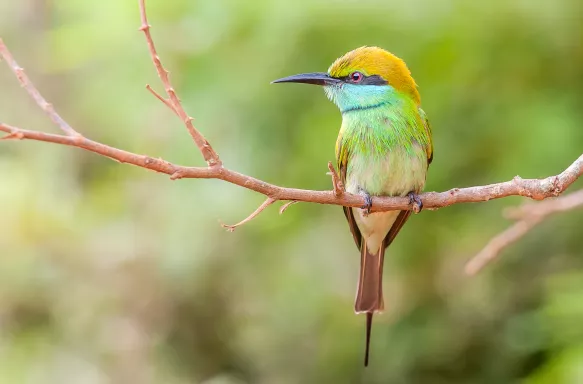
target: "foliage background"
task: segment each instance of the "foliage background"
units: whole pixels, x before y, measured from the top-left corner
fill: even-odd
[[[44,143],[7,141],[0,144],[0,383],[583,383],[583,244],[581,210],[553,217],[505,252],[501,260],[473,279],[464,277],[462,264],[508,224],[500,210],[523,200],[515,198],[425,212],[410,221],[391,248],[385,270],[387,313],[374,319],[371,367],[363,370],[364,319],[351,313],[359,258],[339,207],[297,204],[281,216],[274,207],[232,234],[219,227],[219,221],[236,222],[257,207],[263,197],[220,181],[190,180],[178,181],[74,149]],[[330,189],[330,179],[325,173],[340,122],[339,113],[315,86],[270,86],[270,80],[299,72],[324,70],[340,54],[364,44],[383,46],[406,60],[420,86],[424,108],[432,121],[436,151],[426,190],[439,190],[507,180],[516,175],[535,178],[558,173],[583,152],[583,6],[579,0],[539,1],[507,1],[255,0],[149,0],[148,5],[154,38],[187,110],[229,167],[277,184],[314,189]],[[72,125],[89,137],[125,149],[188,165],[203,163],[181,122],[143,88],[147,82],[161,89],[141,35],[137,1],[0,1],[0,34],[44,94]],[[0,67],[0,120],[25,128],[56,131],[19,86],[3,63]]]

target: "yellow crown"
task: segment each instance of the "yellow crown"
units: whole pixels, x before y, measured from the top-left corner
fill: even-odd
[[[417,89],[417,85],[411,75],[411,74],[404,61],[391,53],[378,47],[371,47],[363,46],[347,53],[343,56],[337,59],[330,67],[328,71],[330,76],[339,78],[347,76],[356,71],[362,72],[364,75],[369,76],[377,75],[382,77],[388,84],[398,91],[408,95],[418,104],[420,104],[420,96]]]

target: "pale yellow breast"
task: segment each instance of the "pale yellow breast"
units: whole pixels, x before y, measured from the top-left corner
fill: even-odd
[[[347,163],[346,190],[351,193],[358,193],[361,188],[372,195],[381,196],[404,196],[411,191],[420,192],[425,185],[427,169],[427,160],[425,151],[420,145],[414,145],[411,153],[402,148],[396,148],[387,152],[386,156],[375,160],[370,156],[358,154],[352,154]]]
[[[349,158],[346,179],[346,190],[351,193],[358,194],[362,189],[373,196],[405,196],[412,191],[418,193],[423,189],[426,180],[427,162],[425,151],[421,146],[414,146],[412,154],[400,148],[391,151],[382,159],[373,160],[369,157],[360,155],[354,155]],[[376,252],[399,214],[399,211],[380,212],[364,215],[361,208],[353,208],[354,218],[370,252]]]

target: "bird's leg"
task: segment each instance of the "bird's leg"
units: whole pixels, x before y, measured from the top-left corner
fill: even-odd
[[[407,195],[409,198],[409,204],[413,205],[412,206],[412,210],[416,213],[420,213],[423,208],[423,203],[420,197],[415,192],[411,191]]]
[[[366,191],[360,187],[358,189],[359,194],[364,197],[365,203],[365,204],[360,208],[364,210],[364,214],[367,215],[371,213],[372,203],[372,198],[370,194]]]

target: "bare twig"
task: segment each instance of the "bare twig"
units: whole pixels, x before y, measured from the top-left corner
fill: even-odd
[[[522,237],[535,226],[540,222],[540,219],[536,219],[527,221],[521,220],[510,227],[490,240],[486,246],[466,264],[465,273],[471,276],[476,274],[499,255],[502,250],[515,242]]]
[[[7,63],[10,68],[17,78],[21,85],[34,100],[37,104],[51,119],[59,127],[69,136],[75,136],[79,135],[54,109],[54,108],[40,93],[32,83],[24,71],[24,69],[18,65],[10,52],[5,45],[2,39],[0,37],[0,55]]]
[[[277,201],[278,200],[268,197],[257,209],[246,218],[238,223],[233,225],[229,225],[222,223],[221,226],[232,232],[238,227],[250,221],[257,216],[266,208],[270,205]]]
[[[176,114],[178,114],[177,113],[172,103],[167,99],[163,97],[148,84],[147,83],[146,88],[149,91],[158,99],[163,103]]]
[[[168,98],[164,98],[148,86],[149,90],[182,119],[207,162],[208,167],[185,167],[167,161],[129,152],[100,143],[81,136],[62,119],[42,97],[14,60],[4,43],[0,40],[0,55],[5,58],[8,64],[24,87],[39,105],[67,135],[59,135],[27,130],[0,123],[0,131],[8,133],[3,139],[25,139],[49,142],[81,148],[123,163],[127,163],[169,175],[174,180],[185,178],[196,178],[219,179],[265,195],[267,199],[250,217],[235,225],[227,227],[232,229],[250,220],[275,201],[307,202],[355,207],[362,207],[365,203],[363,196],[343,192],[343,186],[333,166],[329,164],[334,186],[334,191],[318,191],[279,187],[223,167],[218,156],[201,134],[194,128],[191,118],[187,115],[170,83],[167,71],[163,68],[152,41],[146,16],[144,0],[139,0],[142,25],[140,29],[144,32],[154,65],[163,84]],[[583,173],[583,154],[560,174],[543,179],[522,179],[517,176],[512,180],[496,184],[464,188],[457,188],[444,192],[431,192],[420,195],[426,209],[435,209],[459,203],[486,201],[516,195],[523,196],[538,200],[559,195]],[[412,209],[408,197],[374,197],[372,211],[407,210]],[[283,212],[292,203],[288,203],[281,208]]]
[[[332,179],[334,195],[337,197],[341,196],[344,192],[344,186],[333,165],[329,160],[328,164],[328,168],[330,172],[327,174],[331,176]]]
[[[0,138],[0,140],[4,140],[15,139],[21,140],[24,139],[24,135],[17,129],[13,127],[6,125],[4,126],[11,130],[9,132],[9,133]]]
[[[276,200],[306,202],[354,207],[360,207],[366,204],[362,196],[345,192],[339,197],[335,196],[333,191],[320,191],[280,187],[223,167],[189,167],[177,165],[164,160],[125,151],[82,137],[77,138],[22,129],[0,123],[0,131],[11,134],[17,132],[25,139],[49,142],[81,148],[110,158],[122,163],[131,164],[169,175],[175,178],[220,179],[265,195]],[[419,195],[426,209],[436,209],[460,203],[482,202],[512,196],[523,196],[538,200],[559,195],[583,173],[583,154],[560,174],[542,179],[523,179],[516,177],[512,180],[496,184],[453,189],[445,192],[429,192]],[[372,211],[408,210],[412,208],[408,197],[373,197]]]
[[[298,201],[292,200],[282,205],[279,211],[280,214],[282,214],[292,205],[298,203]]]
[[[468,275],[474,275],[484,268],[487,264],[495,259],[506,248],[521,238],[547,217],[555,213],[567,211],[583,205],[583,190],[582,190],[551,200],[538,203],[528,203],[516,208],[509,210],[506,216],[519,221],[490,240],[488,244],[475,256],[466,264],[465,270]]]
[[[157,72],[164,86],[168,99],[165,99],[155,92],[148,85],[148,89],[174,112],[178,115],[185,125],[208,165],[209,166],[216,166],[220,167],[222,164],[218,155],[204,137],[194,126],[192,122],[193,118],[186,113],[169,79],[169,72],[164,68],[158,55],[150,32],[151,27],[148,22],[146,13],[145,0],[138,0],[139,4],[141,19],[141,26],[139,29],[144,32],[151,57]]]

